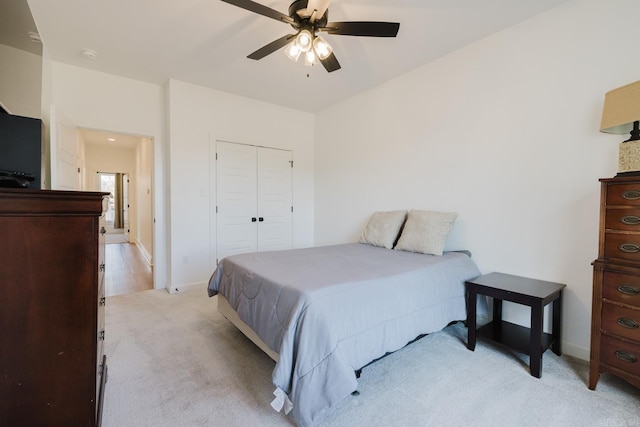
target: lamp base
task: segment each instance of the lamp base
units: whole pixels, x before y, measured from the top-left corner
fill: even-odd
[[[618,172],[626,174],[634,172],[640,173],[640,140],[633,141],[629,141],[620,143],[619,150],[619,163]]]

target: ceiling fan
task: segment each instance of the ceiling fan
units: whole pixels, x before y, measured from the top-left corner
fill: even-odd
[[[251,59],[258,60],[286,46],[285,53],[294,63],[303,54],[307,65],[314,65],[319,60],[328,72],[332,72],[341,68],[340,64],[335,56],[331,47],[323,38],[317,35],[318,32],[325,32],[329,34],[376,37],[395,37],[399,29],[400,23],[363,21],[339,22],[328,22],[328,7],[331,0],[295,0],[289,7],[288,16],[282,13],[251,0],[222,0],[222,1],[270,18],[289,24],[296,30],[296,34],[288,34],[268,44],[247,56]]]

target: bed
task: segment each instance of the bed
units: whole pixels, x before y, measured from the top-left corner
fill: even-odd
[[[250,253],[231,256],[222,260],[211,277],[208,288],[209,296],[217,295],[220,311],[277,362],[273,372],[274,393],[281,402],[275,408],[291,406],[296,423],[301,426],[311,426],[328,411],[357,389],[356,372],[370,362],[399,349],[419,336],[440,330],[452,322],[466,319],[465,291],[464,282],[481,274],[467,252],[444,252],[439,256],[375,246],[364,242],[281,251]]]

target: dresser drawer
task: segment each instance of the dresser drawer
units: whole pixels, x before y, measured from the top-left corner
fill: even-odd
[[[602,305],[602,310],[601,331],[638,341],[640,341],[640,309],[636,310],[611,304],[605,302]]]
[[[601,341],[601,361],[609,365],[620,369],[626,372],[636,375],[640,375],[640,345],[630,343],[611,337],[602,334]]]
[[[640,307],[640,276],[620,273],[605,270],[603,273],[603,288],[602,292],[603,298],[610,300]]]
[[[604,258],[614,258],[623,259],[640,262],[640,235],[630,234],[609,233],[605,233],[604,254]]]
[[[612,184],[607,187],[606,205],[640,206],[640,183],[636,182],[635,183],[621,184]]]
[[[606,209],[605,228],[608,229],[640,232],[640,209]]]

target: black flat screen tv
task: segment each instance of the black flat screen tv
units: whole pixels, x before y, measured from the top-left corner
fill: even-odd
[[[39,119],[13,115],[0,111],[0,187],[34,188],[41,189],[42,148],[43,142],[43,122]]]

